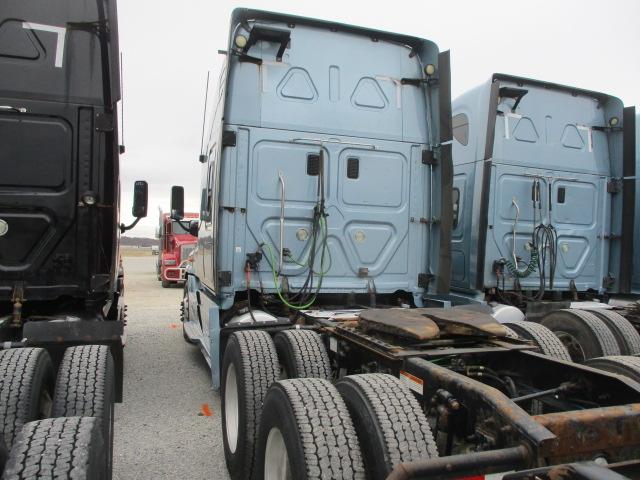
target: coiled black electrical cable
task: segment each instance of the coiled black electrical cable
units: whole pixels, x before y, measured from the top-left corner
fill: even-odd
[[[538,267],[540,284],[540,288],[535,297],[537,299],[542,299],[546,290],[547,262],[549,267],[549,288],[552,289],[554,280],[557,260],[557,232],[551,224],[547,225],[541,224],[534,229],[534,248],[537,248],[539,252],[538,259]]]
[[[533,229],[531,240],[531,257],[527,264],[518,259],[511,261],[502,257],[501,261],[515,279],[514,289],[517,293],[505,291],[505,276],[503,272],[496,270],[495,273],[497,278],[496,291],[499,298],[509,304],[521,304],[523,300],[530,301],[541,300],[545,295],[547,284],[546,280],[548,272],[549,278],[549,288],[553,289],[557,260],[557,232],[548,218],[549,223],[545,225],[543,219],[540,182],[540,178],[534,178],[532,186],[532,202],[533,224],[539,219],[540,223]],[[537,270],[539,274],[539,289],[533,297],[523,295],[520,288],[519,279],[526,277]],[[524,270],[518,270],[520,262],[526,266]],[[515,296],[515,302],[511,302],[509,296]],[[502,291],[500,291],[500,278],[502,278]],[[549,192],[549,205],[551,202],[551,197]]]

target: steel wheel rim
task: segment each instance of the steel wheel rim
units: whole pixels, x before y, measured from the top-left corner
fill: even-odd
[[[282,433],[277,427],[272,427],[268,435],[265,450],[265,463],[264,476],[265,480],[292,480],[289,464],[288,454]]]
[[[225,406],[225,422],[227,441],[230,452],[234,454],[237,448],[239,427],[239,408],[236,370],[234,365],[230,363],[225,380],[225,394],[224,398]]]
[[[562,343],[567,349],[572,360],[578,363],[583,363],[586,359],[586,355],[581,345],[577,339],[572,335],[566,332],[562,331],[554,331],[553,333],[559,338]]]

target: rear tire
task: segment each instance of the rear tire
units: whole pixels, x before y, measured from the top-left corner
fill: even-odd
[[[161,280],[161,284],[162,288],[169,288],[171,286],[171,282],[165,280]]]
[[[263,403],[269,386],[277,380],[279,375],[279,366],[275,347],[269,334],[259,330],[247,330],[236,332],[229,336],[223,360],[221,389],[222,409],[222,425],[225,459],[230,475],[233,479],[248,479],[254,476],[256,446]]]
[[[640,334],[628,320],[621,315],[611,310],[599,309],[594,310],[589,310],[589,312],[595,315],[605,323],[615,337],[622,355],[634,355],[640,353]]]
[[[626,376],[640,383],[640,357],[634,356],[613,356],[609,357],[593,358],[584,363],[588,366],[601,369],[610,372]]]
[[[316,332],[309,330],[286,330],[277,334],[274,338],[274,342],[279,359],[282,367],[281,378],[305,378],[310,377],[327,379],[331,379],[331,371],[329,358],[327,352],[320,336]]]
[[[103,445],[98,418],[87,417],[71,417],[48,419],[27,423],[17,437],[10,454],[3,476],[3,480],[32,480],[44,478],[65,478],[77,480],[103,480],[107,479]]]
[[[53,406],[53,417],[96,417],[99,421],[102,434],[103,444],[106,448],[107,478],[111,478],[113,454],[113,446],[115,387],[115,371],[114,362],[109,347],[104,345],[85,345],[67,348],[58,371]]]
[[[278,381],[270,388],[265,400],[258,441],[256,477],[268,480],[293,479],[300,480],[341,479],[348,480],[365,478],[365,470],[356,432],[346,406],[335,386],[326,380],[315,378],[303,378]]]
[[[342,396],[353,420],[368,473],[373,479],[386,478],[398,463],[438,457],[438,451],[430,427],[422,409],[413,394],[395,377],[385,374],[365,374],[348,376],[337,382],[336,387]]]
[[[10,449],[23,425],[28,422],[49,417],[51,412],[54,382],[54,374],[51,359],[47,351],[41,348],[14,348],[0,351],[0,404],[0,430],[4,435],[6,446]]]
[[[516,340],[520,338],[520,337],[515,331],[504,324],[502,324],[502,326],[505,330],[506,334],[506,338],[514,339]]]
[[[519,337],[533,342],[539,349],[542,354],[562,360],[572,362],[569,352],[557,336],[550,330],[543,325],[534,322],[524,321],[518,321],[505,324],[516,333]]]
[[[594,315],[586,311],[567,309],[554,311],[548,314],[541,320],[542,324],[554,332],[558,336],[569,352],[573,361],[581,363],[588,359],[621,354],[618,344],[613,334],[604,322]]]

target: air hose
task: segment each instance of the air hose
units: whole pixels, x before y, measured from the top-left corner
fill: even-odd
[[[512,200],[512,205],[516,208],[516,213],[512,233],[513,238],[512,243],[512,255],[513,261],[502,258],[501,261],[503,261],[509,271],[514,277],[521,278],[528,277],[531,273],[535,272],[538,265],[539,256],[537,247],[535,243],[535,235],[533,238],[534,243],[532,243],[532,247],[530,259],[524,270],[520,270],[518,265],[519,261],[515,253],[516,247],[516,240],[517,226],[520,214],[520,209],[514,196]],[[535,199],[534,201],[534,213],[535,211]]]
[[[286,299],[282,293],[279,280],[279,275],[275,267],[277,260],[270,245],[267,243],[263,244],[266,247],[272,272],[277,295],[282,303],[289,308],[296,310],[303,310],[311,307],[317,298],[317,294],[321,288],[324,276],[329,268],[325,269],[325,254],[328,250],[326,242],[328,234],[326,220],[323,215],[320,215],[318,222],[323,235],[320,268],[320,272],[315,272],[312,265],[304,265],[310,269],[310,275],[317,273],[319,279],[316,291],[310,300],[301,304],[293,304]],[[316,251],[312,251],[308,254],[312,257],[315,256]]]
[[[530,259],[525,269],[521,270],[510,260],[506,259],[502,259],[510,273],[515,277],[521,278],[525,278],[536,271],[538,264],[539,255],[537,247],[532,247]]]
[[[524,278],[539,270],[540,286],[536,298],[540,299],[544,296],[546,285],[546,265],[549,264],[549,287],[553,288],[557,258],[557,232],[551,223],[545,225],[542,220],[542,207],[540,199],[540,180],[535,178],[532,187],[533,215],[533,224],[536,225],[536,212],[539,212],[540,223],[533,229],[531,243],[531,256],[524,270],[519,269],[520,261],[515,253],[516,233],[520,210],[514,197],[512,203],[516,210],[516,214],[512,232],[513,236],[512,253],[513,260],[502,258],[501,260],[507,268],[511,275],[517,278]],[[549,197],[549,207],[551,203],[551,197]]]

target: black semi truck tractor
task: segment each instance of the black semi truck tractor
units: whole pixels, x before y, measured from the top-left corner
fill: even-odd
[[[48,478],[111,479],[114,402],[122,401],[124,305],[124,277],[118,249],[120,233],[130,227],[119,224],[119,155],[125,151],[119,143],[117,105],[121,95],[116,0],[3,0],[0,10],[0,467],[4,479]],[[135,185],[133,216],[138,220],[147,214],[147,183],[139,180]]]

